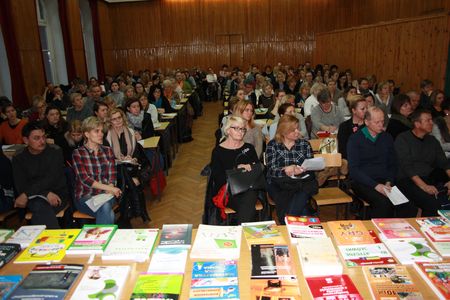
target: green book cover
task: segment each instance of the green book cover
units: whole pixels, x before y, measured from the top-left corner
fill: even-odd
[[[10,237],[11,237],[14,232],[14,230],[10,229],[0,229],[0,242],[4,242]]]
[[[159,299],[179,299],[183,282],[183,275],[179,274],[141,274],[138,278],[132,294],[130,299],[152,299],[157,297]]]
[[[104,225],[88,224],[84,225],[79,234],[67,250],[65,254],[83,254],[102,253],[108,244],[117,228],[117,225]]]

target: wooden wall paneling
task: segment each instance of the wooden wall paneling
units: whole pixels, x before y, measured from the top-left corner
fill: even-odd
[[[272,23],[270,11],[270,0],[262,0],[258,1],[248,0],[246,10],[247,8],[246,40],[246,44],[250,43],[261,42],[266,41],[271,31],[271,23]]]
[[[230,66],[235,67],[233,66],[235,65],[231,64],[230,55],[230,36],[228,35],[216,35],[215,39],[216,55],[216,61],[215,66],[219,66],[223,64],[227,64]]]
[[[75,66],[76,76],[87,80],[87,75],[86,62],[84,50],[84,44],[82,30],[80,11],[79,0],[66,0],[65,2],[66,6],[70,37],[74,61]],[[104,33],[102,29],[102,36]],[[104,47],[103,47],[107,49],[111,48]],[[70,81],[73,78],[69,78]]]
[[[10,1],[12,10],[17,44],[19,49],[25,88],[29,103],[31,103],[31,97],[34,95],[43,93],[43,88],[46,82],[42,57],[37,20],[36,8],[34,0],[13,0],[15,1]]]
[[[442,87],[444,81],[449,35],[447,25],[448,17],[447,13],[432,16],[389,22],[378,25],[366,26],[320,34],[317,37],[317,45],[322,48],[314,58],[318,61],[325,61],[347,67],[357,70],[357,77],[374,73],[379,80],[394,79],[404,92],[410,89],[417,89],[421,79],[428,78],[435,82],[436,87]],[[349,38],[355,36],[355,57],[365,50],[364,59],[349,62],[343,54],[350,50]],[[331,48],[335,51],[328,52],[325,48]],[[363,39],[356,36],[364,36],[369,38]]]
[[[239,34],[232,34],[234,35],[230,35],[230,63],[232,66],[245,67],[244,60],[243,36]]]

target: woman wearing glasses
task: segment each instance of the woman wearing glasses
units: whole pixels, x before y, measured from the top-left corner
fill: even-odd
[[[241,117],[231,116],[223,129],[226,137],[225,141],[215,147],[212,153],[211,164],[212,195],[217,195],[219,191],[226,183],[226,170],[237,168],[241,168],[251,172],[253,164],[259,163],[255,148],[250,144],[244,142],[244,137],[247,131],[246,123]],[[255,205],[257,198],[257,192],[253,190],[249,190],[245,192],[234,196],[229,195],[229,201],[227,206],[233,208],[236,212],[237,224],[244,222],[250,222],[255,221],[256,212]]]

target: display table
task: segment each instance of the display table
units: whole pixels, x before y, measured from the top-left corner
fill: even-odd
[[[244,236],[242,234],[241,255],[238,263],[240,299],[246,300],[250,300],[250,285],[251,263],[250,252]],[[146,272],[149,264],[149,260],[143,263],[127,262],[113,262],[103,263],[100,256],[96,256],[91,265],[131,265],[131,270],[127,282],[120,299],[129,299],[133,289],[139,273]],[[289,246],[290,250],[295,266],[297,266],[297,273],[302,299],[312,299],[308,288],[304,278],[302,275],[296,248],[290,244],[285,226],[278,226]],[[344,273],[349,275],[357,288],[363,299],[371,299],[370,291],[360,267],[348,268],[344,266]],[[33,268],[35,264],[16,264],[10,262],[0,270],[0,275],[13,274],[20,274],[25,277]],[[425,300],[438,299],[428,286],[419,276],[412,266],[407,268],[413,280],[423,295]],[[192,265],[193,261],[188,258],[184,278],[182,291],[180,299],[189,299],[189,293],[191,278]],[[89,256],[66,256],[61,263],[70,263],[83,264],[87,269]],[[367,228],[375,231],[375,226],[369,221],[363,221]],[[418,229],[415,220],[411,218],[410,222]],[[324,227],[328,235],[331,236],[325,222]],[[75,289],[71,288],[68,299],[69,299]],[[82,276],[80,276],[75,284],[76,287],[79,281]],[[195,239],[196,230],[194,228],[193,235]],[[157,240],[155,246],[159,241]]]

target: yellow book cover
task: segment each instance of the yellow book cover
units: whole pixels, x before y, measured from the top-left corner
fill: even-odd
[[[80,229],[56,229],[45,230],[32,242],[28,248],[27,247],[13,263],[34,263],[57,262],[61,261],[65,254],[67,248],[71,245],[72,241],[76,238],[80,231]]]
[[[327,222],[329,228],[333,235],[337,245],[344,245],[367,244],[371,244],[375,243],[373,238],[367,229],[364,225],[361,220],[343,220],[339,221],[335,221]]]

